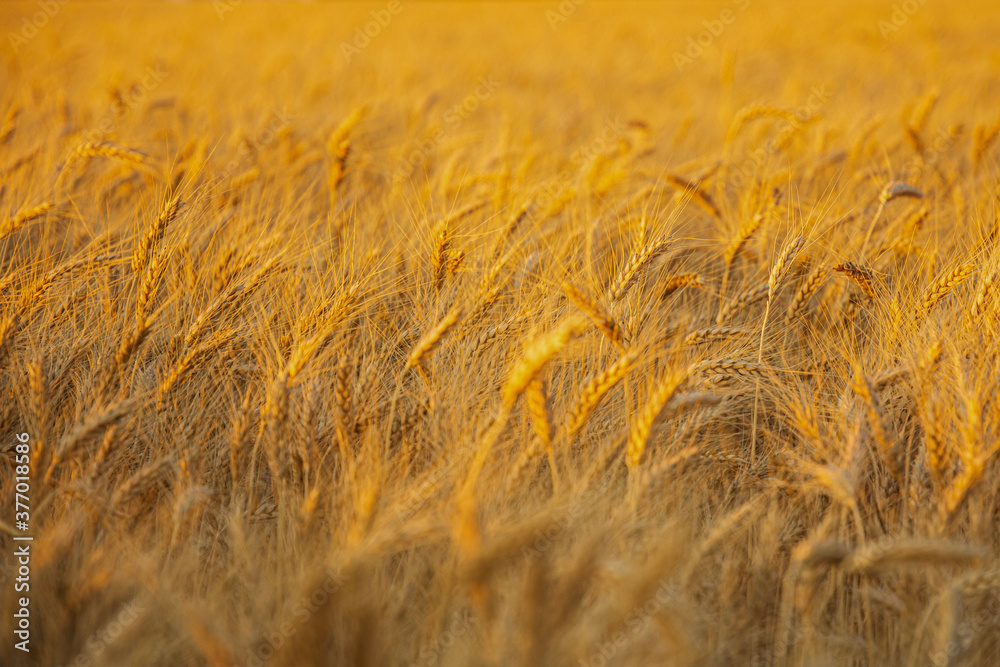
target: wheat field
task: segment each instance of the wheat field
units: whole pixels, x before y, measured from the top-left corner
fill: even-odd
[[[995,665],[1000,663],[1000,432],[997,277],[1000,270],[1000,8],[991,0],[799,3],[765,0],[654,3],[565,2],[178,3],[37,1],[0,4],[4,49],[0,72],[0,452],[2,665],[338,665],[568,665]],[[26,526],[14,499],[24,489]]]

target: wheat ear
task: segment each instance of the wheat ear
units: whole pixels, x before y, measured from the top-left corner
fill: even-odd
[[[22,208],[13,216],[1,222],[0,223],[0,240],[22,228],[28,223],[43,216],[55,207],[52,202],[43,202],[34,206]]]
[[[734,316],[751,305],[767,297],[769,290],[769,285],[765,282],[746,290],[733,299],[726,305],[722,308],[716,318],[716,324],[720,326],[724,324]]]
[[[812,270],[796,291],[786,312],[785,319],[786,324],[792,323],[821,285],[824,279],[828,273],[828,269],[824,267],[818,267]]]
[[[641,462],[651,430],[657,418],[670,399],[687,378],[687,373],[680,373],[670,375],[660,382],[647,400],[645,407],[638,417],[631,426],[627,445],[626,463],[630,469],[634,469]]]
[[[596,301],[588,296],[583,291],[570,281],[563,281],[562,288],[567,297],[585,314],[592,320],[602,334],[619,350],[623,350],[624,339],[621,329],[615,321],[608,315],[604,311]]]
[[[730,242],[723,253],[723,260],[727,266],[731,265],[737,256],[756,231],[761,227],[764,221],[765,217],[763,213],[757,213],[740,227],[735,236]]]
[[[943,299],[954,289],[964,283],[976,268],[976,264],[968,263],[956,268],[932,284],[921,298],[919,316],[923,317],[929,314],[933,307]]]
[[[854,281],[862,290],[868,298],[874,301],[877,300],[876,280],[874,272],[868,268],[860,266],[852,262],[848,261],[837,265],[833,267],[833,271],[846,275]]]
[[[619,301],[625,294],[637,278],[642,268],[665,251],[673,239],[668,238],[655,241],[646,242],[634,253],[630,259],[622,268],[608,289],[608,298],[611,303]]]
[[[580,431],[590,416],[600,403],[602,399],[629,371],[632,367],[636,358],[635,353],[626,353],[596,376],[592,378],[584,385],[570,413],[567,429],[568,434],[573,437]]]

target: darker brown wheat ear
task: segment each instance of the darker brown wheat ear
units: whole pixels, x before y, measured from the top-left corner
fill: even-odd
[[[878,293],[875,273],[871,269],[856,264],[852,262],[844,262],[833,267],[833,271],[848,276],[862,291],[867,297],[873,301],[878,301]]]

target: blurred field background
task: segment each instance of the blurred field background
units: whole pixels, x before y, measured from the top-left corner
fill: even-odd
[[[2,664],[77,665],[995,665],[1000,658],[1000,500],[997,311],[1000,97],[1000,11],[994,2],[636,2],[116,3],[57,1],[0,3],[0,299],[1,559]],[[14,435],[31,435],[31,654],[14,650]]]

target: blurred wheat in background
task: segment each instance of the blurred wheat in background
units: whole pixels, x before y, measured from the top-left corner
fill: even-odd
[[[1000,663],[1000,359],[997,346],[1000,188],[1000,10],[994,1],[800,3],[771,1],[495,3],[82,3],[47,1],[0,4],[4,50],[0,70],[0,423],[3,664],[82,665],[994,665]],[[31,435],[31,654],[14,649],[14,446],[19,432]]]

